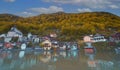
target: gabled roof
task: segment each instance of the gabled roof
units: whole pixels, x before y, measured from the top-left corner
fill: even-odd
[[[22,35],[22,33],[23,32],[19,31],[15,26],[11,28],[10,32],[16,32],[18,34]]]
[[[120,37],[120,32],[119,32],[117,33],[116,33],[110,36],[115,37]]]

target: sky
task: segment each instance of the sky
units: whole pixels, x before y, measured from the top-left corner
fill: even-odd
[[[34,16],[41,14],[46,14],[59,12],[74,13],[90,12],[94,12],[98,11],[97,12],[101,11],[113,13],[114,14],[120,16],[120,0],[0,0],[0,14],[1,14],[5,13],[12,14],[25,17]]]

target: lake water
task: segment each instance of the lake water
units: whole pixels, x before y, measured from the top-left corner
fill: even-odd
[[[0,70],[120,70],[120,54],[116,54],[115,52],[103,52],[89,53],[91,54],[86,53],[83,51],[73,51],[69,52],[71,51],[65,52],[67,51],[55,52],[47,52],[31,51],[25,51],[27,52],[23,51],[0,51]]]

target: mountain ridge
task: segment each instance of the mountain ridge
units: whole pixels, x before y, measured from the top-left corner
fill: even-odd
[[[35,16],[30,16],[32,17],[40,16],[42,15],[46,15],[57,14],[61,14],[59,15],[64,14],[83,14],[88,13],[93,14],[91,13],[96,13],[100,14],[100,13],[104,14],[108,14],[111,15],[109,14],[114,15],[120,17],[120,16],[117,15],[109,12],[97,11],[95,12],[84,12],[78,13],[80,12],[76,13],[72,13],[60,12],[51,13],[45,14],[39,14]],[[6,16],[4,15],[9,16],[18,17],[25,18],[14,14],[4,13],[0,13],[0,16]],[[29,16],[28,17],[24,17],[26,18],[29,18]]]
[[[57,33],[60,40],[69,40],[73,39],[74,40],[82,38],[80,37],[82,36],[91,34],[95,34],[98,33],[103,34],[107,36],[115,32],[115,31],[120,32],[120,17],[114,14],[107,12],[92,12],[76,13],[70,13],[60,12],[56,12],[58,13],[47,14],[43,14],[36,16],[23,18],[23,17],[16,16],[12,15],[12,18],[7,16],[6,18],[5,16],[1,18],[0,19],[0,33],[6,33],[12,26],[16,25],[17,28],[21,30],[24,34],[27,34],[29,32],[42,36],[47,35],[52,32],[53,32]],[[1,17],[1,14],[0,16]]]

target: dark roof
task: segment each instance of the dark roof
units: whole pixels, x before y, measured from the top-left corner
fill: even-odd
[[[117,33],[116,33],[110,36],[115,37],[120,37],[120,32],[119,32]]]

